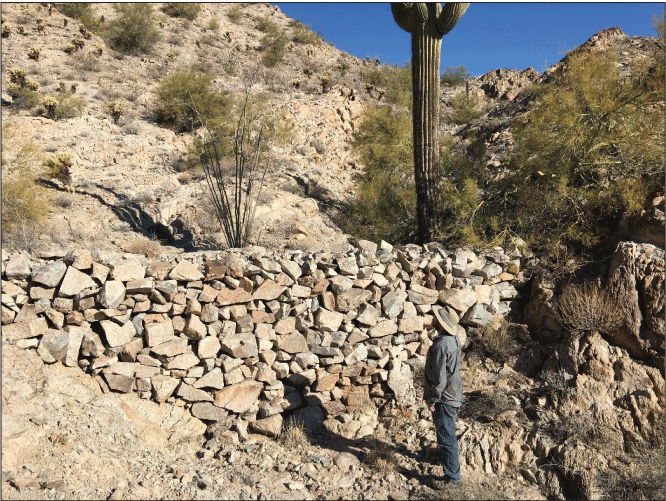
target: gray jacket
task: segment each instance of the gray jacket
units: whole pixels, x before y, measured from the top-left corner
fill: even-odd
[[[458,337],[445,334],[435,338],[427,353],[425,365],[425,376],[424,399],[429,406],[433,406],[438,401],[454,407],[461,407],[463,398],[462,383],[460,373],[460,366],[461,350]]]

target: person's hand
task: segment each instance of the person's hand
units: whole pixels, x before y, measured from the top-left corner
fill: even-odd
[[[435,412],[435,408],[434,406],[430,406],[429,409],[430,411],[434,413]]]

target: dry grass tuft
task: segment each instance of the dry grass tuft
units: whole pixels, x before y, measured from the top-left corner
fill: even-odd
[[[479,331],[478,341],[482,352],[494,360],[503,362],[507,361],[514,347],[514,335],[511,324],[503,317],[499,324],[491,323],[481,328]]]
[[[619,467],[601,472],[598,479],[602,492],[601,499],[635,500],[665,499],[664,481],[665,473],[664,453],[665,455],[663,429],[662,434],[654,440],[638,444],[633,451],[618,460]]]
[[[292,449],[304,447],[308,446],[310,443],[307,433],[302,422],[297,422],[289,421],[283,428],[281,433],[278,438],[278,441],[285,447]]]
[[[136,254],[141,255],[153,255],[158,254],[161,247],[160,242],[153,240],[149,240],[141,238],[134,238],[122,246],[123,250],[128,253]]]
[[[375,442],[365,456],[365,463],[376,469],[380,473],[385,475],[396,471],[399,464],[398,458],[391,446],[382,442]]]

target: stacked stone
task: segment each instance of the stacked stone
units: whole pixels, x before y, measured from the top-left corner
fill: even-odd
[[[435,244],[394,248],[383,241],[380,246],[362,239],[341,254],[290,252],[279,255],[260,248],[239,252],[182,254],[176,262],[148,261],[132,254],[101,263],[84,251],[73,250],[61,259],[37,263],[21,255],[2,258],[2,341],[37,350],[44,362],[77,366],[94,376],[105,391],[137,392],[141,397],[188,407],[196,418],[217,423],[241,436],[251,429],[271,436],[280,433],[284,413],[300,410],[321,419],[345,416],[374,397],[393,396],[406,405],[415,404],[412,367],[421,363],[431,342],[434,304],[449,304],[459,315],[462,325],[482,326],[509,312],[517,292],[512,283],[520,269],[519,256],[506,254],[499,248],[480,254],[462,248],[451,252]]]

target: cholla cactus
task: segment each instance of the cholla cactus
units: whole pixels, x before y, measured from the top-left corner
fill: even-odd
[[[45,31],[45,26],[42,18],[41,17],[37,19],[37,28],[38,32],[40,35],[44,35]]]
[[[300,79],[296,79],[291,82],[291,84],[292,86],[297,89],[299,88],[301,84],[301,80]]]
[[[51,178],[61,181],[64,185],[69,186],[71,185],[71,173],[70,169],[73,164],[72,155],[68,153],[58,153],[53,155],[44,161],[43,164],[48,170]]]
[[[40,51],[38,48],[32,47],[31,47],[28,52],[28,57],[31,59],[35,60],[39,60],[40,55]]]
[[[166,54],[166,57],[171,59],[175,57],[175,53],[173,51],[169,50]]]
[[[84,24],[80,24],[79,27],[79,31],[84,38],[86,39],[90,39],[92,35],[93,34],[89,31],[87,29]]]
[[[107,106],[110,112],[115,124],[118,124],[120,117],[121,119],[122,113],[122,104],[119,102],[117,102],[113,101],[115,102],[109,102]]]
[[[320,77],[320,79],[322,87],[322,93],[327,93],[330,89],[330,82],[329,78],[325,75]]]
[[[17,84],[13,82],[12,82],[7,85],[6,90],[9,95],[15,98],[19,96],[20,94],[21,87]]]
[[[71,41],[77,51],[83,48],[85,44],[85,42],[83,39],[76,37],[74,37]]]
[[[98,56],[102,56],[103,52],[103,47],[101,45],[97,45],[95,50]]]
[[[25,35],[25,27],[22,25],[17,25],[17,33],[22,34],[20,35]]]
[[[45,97],[42,103],[46,110],[46,114],[48,118],[55,120],[56,110],[59,103],[57,97],[50,95]]]
[[[10,77],[10,81],[17,84],[21,87],[26,87],[26,71],[20,68],[12,67],[7,70]]]
[[[28,81],[27,86],[31,91],[36,91],[40,88],[40,84],[38,82],[34,81]]]
[[[10,25],[7,23],[2,23],[2,32],[1,34],[2,38],[8,38],[11,32],[11,25]]]
[[[1,20],[2,24],[6,23],[7,20],[5,15],[3,13],[1,16]]]
[[[70,54],[76,51],[76,47],[72,44],[70,42],[64,50],[66,53]]]

